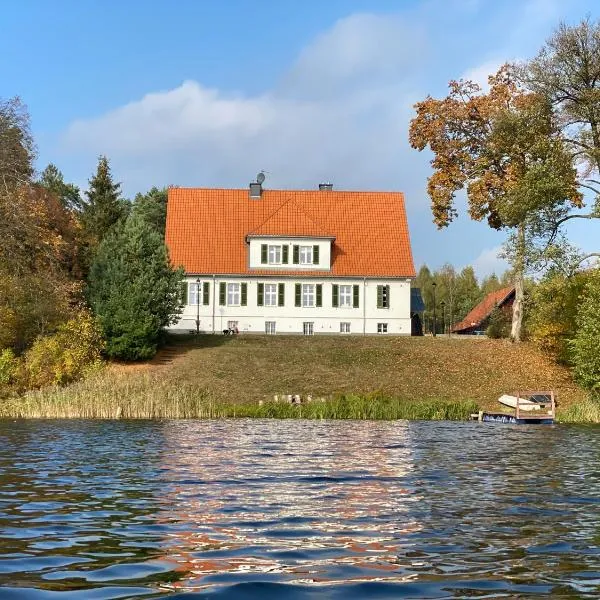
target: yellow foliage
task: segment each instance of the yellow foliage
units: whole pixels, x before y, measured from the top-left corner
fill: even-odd
[[[37,339],[31,348],[25,355],[25,369],[28,387],[42,387],[55,384],[62,385],[76,380],[101,367],[101,352],[103,348],[103,341],[101,331],[93,317],[88,312],[82,312],[74,318],[59,326],[55,334]]]

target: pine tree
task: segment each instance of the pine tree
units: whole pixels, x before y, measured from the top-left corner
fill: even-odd
[[[171,268],[166,247],[159,233],[138,215],[133,214],[123,223],[118,224],[105,238],[98,248],[89,276],[88,297],[93,310],[100,322],[106,341],[107,356],[130,360],[147,359],[155,354],[163,328],[177,320],[182,308],[180,294],[183,271]]]
[[[39,184],[56,197],[65,209],[79,213],[84,209],[85,203],[81,197],[79,188],[73,184],[68,184],[64,182],[64,177],[61,171],[51,162],[42,173],[39,182]]]
[[[145,194],[138,193],[135,197],[132,209],[133,212],[140,215],[147,222],[152,225],[164,238],[166,222],[167,196],[167,188],[160,189],[153,187]]]
[[[96,173],[89,181],[89,190],[85,192],[88,202],[83,214],[83,222],[87,233],[93,243],[100,243],[115,224],[125,217],[128,211],[126,201],[120,199],[120,183],[113,182],[109,162],[105,156],[100,156]]]

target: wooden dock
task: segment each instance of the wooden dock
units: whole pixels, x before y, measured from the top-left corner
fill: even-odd
[[[476,420],[482,422],[495,422],[509,424],[553,424],[555,419],[556,409],[555,396],[553,391],[518,391],[514,395],[517,399],[516,405],[512,413],[500,411],[496,412],[480,411],[471,415],[472,420]],[[533,400],[540,406],[539,410],[524,410],[520,404],[520,400]]]

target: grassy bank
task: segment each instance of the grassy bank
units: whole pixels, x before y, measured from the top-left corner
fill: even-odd
[[[152,362],[139,365],[114,365],[84,381],[62,388],[31,393],[21,398],[0,401],[0,417],[55,417],[112,418],[118,415],[124,418],[287,417],[379,419],[463,419],[479,408],[498,410],[497,398],[503,393],[524,389],[555,389],[559,399],[559,417],[566,420],[595,416],[594,407],[584,409],[586,394],[573,384],[568,371],[553,364],[527,344],[515,345],[504,341],[475,339],[364,337],[326,337],[202,336],[198,339],[177,339]],[[299,407],[272,402],[274,395],[308,394],[328,399]]]

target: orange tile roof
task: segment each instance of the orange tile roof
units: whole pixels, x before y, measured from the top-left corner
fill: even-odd
[[[247,235],[262,236],[285,236],[294,237],[298,236],[315,237],[335,237],[328,233],[319,225],[312,220],[293,198],[289,198],[272,214],[258,227]]]
[[[492,312],[497,306],[501,306],[508,300],[514,292],[515,288],[511,286],[490,293],[466,315],[464,319],[451,327],[451,332],[457,332],[480,326],[483,322]]]
[[[168,194],[166,241],[173,264],[183,266],[186,273],[195,274],[299,275],[316,277],[339,276],[392,277],[411,277],[415,275],[403,195],[399,192],[379,192],[264,190],[260,199],[250,199],[248,189],[170,188]],[[248,268],[248,246],[245,237],[249,235],[278,235],[289,237],[301,235],[334,237],[331,270],[274,271]]]

